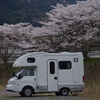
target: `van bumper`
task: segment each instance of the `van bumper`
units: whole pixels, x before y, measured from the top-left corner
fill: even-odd
[[[84,82],[83,84],[79,84],[75,85],[75,88],[71,90],[73,91],[71,92],[82,92],[84,90],[85,86]]]
[[[6,85],[6,91],[15,92],[15,85]]]

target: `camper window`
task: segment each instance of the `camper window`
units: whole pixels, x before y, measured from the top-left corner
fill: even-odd
[[[34,63],[35,62],[35,58],[28,58],[27,61],[29,63]]]
[[[71,61],[59,61],[59,69],[71,69]]]
[[[50,62],[50,74],[54,74],[55,72],[55,63],[54,62]]]

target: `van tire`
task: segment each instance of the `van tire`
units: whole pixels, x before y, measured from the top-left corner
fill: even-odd
[[[23,89],[21,94],[22,94],[23,97],[31,97],[33,93],[33,89],[30,87],[24,87],[24,89]]]
[[[23,96],[23,93],[21,92],[18,93],[22,96]]]
[[[67,88],[62,88],[60,91],[60,93],[61,95],[66,96],[69,94],[69,89]]]

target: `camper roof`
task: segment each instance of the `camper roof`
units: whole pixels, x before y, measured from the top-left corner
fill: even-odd
[[[30,66],[34,66],[32,65],[37,66],[38,64],[38,60],[35,59],[39,59],[41,55],[42,56],[62,56],[60,55],[64,56],[69,55],[73,56],[74,54],[74,56],[81,55],[83,54],[80,52],[72,53],[68,52],[54,53],[40,52],[34,52],[32,53],[28,53],[23,55],[17,59],[15,61],[13,65],[13,67],[23,67],[27,66],[25,67]],[[32,63],[28,62],[29,60],[33,60]],[[34,63],[34,64],[33,65],[33,63]]]

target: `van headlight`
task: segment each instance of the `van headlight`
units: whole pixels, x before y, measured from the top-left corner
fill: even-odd
[[[8,85],[10,84],[14,85],[15,83],[15,81],[10,81],[9,80]]]

